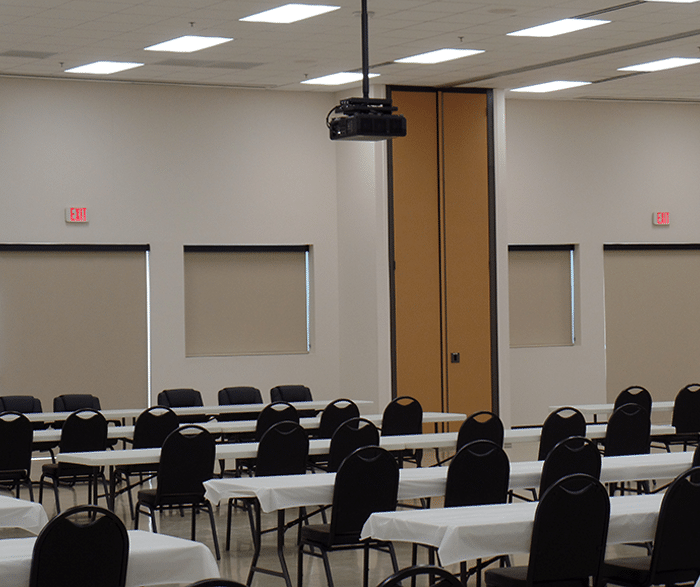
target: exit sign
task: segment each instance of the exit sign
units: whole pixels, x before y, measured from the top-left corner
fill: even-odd
[[[666,226],[670,225],[670,212],[653,212],[653,225]]]
[[[68,223],[88,223],[87,208],[83,207],[69,207],[65,209],[65,221]]]

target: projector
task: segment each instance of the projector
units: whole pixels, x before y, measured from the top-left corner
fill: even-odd
[[[391,100],[363,98],[351,98],[344,100],[329,113],[327,120],[331,140],[343,140],[374,141],[406,136],[406,120],[402,115],[392,114],[397,108],[392,106]]]

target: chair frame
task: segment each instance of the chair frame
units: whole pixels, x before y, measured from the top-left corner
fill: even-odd
[[[27,485],[31,502],[34,501],[31,475],[31,464],[33,440],[33,427],[28,418],[22,413],[14,411],[5,411],[0,414],[0,470],[0,485],[9,484],[9,490],[16,488],[16,498],[20,499],[20,488],[23,483]]]
[[[138,529],[140,513],[148,515],[152,524],[153,531],[157,533],[156,512],[173,507],[188,507],[192,508],[191,540],[196,540],[196,513],[203,510],[208,513],[210,521],[217,560],[220,560],[220,551],[212,505],[204,496],[205,491],[202,483],[213,476],[215,456],[215,438],[203,427],[191,423],[180,427],[167,436],[163,444],[157,477],[158,481],[156,490],[140,490],[135,510],[134,528]],[[181,462],[182,446],[190,442],[198,443],[195,447],[201,451],[198,461],[192,465],[193,470],[189,471],[190,476],[186,477],[186,482],[190,486],[183,488],[178,487],[178,492],[168,493],[172,480],[176,476],[170,468]],[[153,497],[144,501],[146,494]],[[205,477],[209,475],[206,480],[197,476]]]
[[[387,450],[375,446],[368,446],[356,450],[346,458],[336,474],[333,496],[331,524],[317,526],[311,525],[303,527],[299,541],[297,575],[298,587],[303,587],[303,562],[304,554],[322,559],[329,587],[334,587],[328,554],[333,551],[355,549],[363,549],[363,587],[368,587],[369,575],[369,553],[371,549],[389,553],[394,571],[398,573],[398,564],[392,543],[369,538],[362,541],[359,537],[362,525],[373,511],[390,511],[396,509],[397,501],[399,470],[398,464]],[[314,535],[318,530],[328,538],[322,542],[313,539]],[[378,498],[383,504],[373,503],[367,507],[369,495]],[[363,508],[359,513],[357,507]]]

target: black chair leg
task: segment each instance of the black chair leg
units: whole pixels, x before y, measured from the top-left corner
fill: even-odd
[[[215,549],[215,552],[217,560],[220,560],[221,558],[219,545],[215,522],[213,509],[210,503],[205,506],[208,511],[209,515]]]

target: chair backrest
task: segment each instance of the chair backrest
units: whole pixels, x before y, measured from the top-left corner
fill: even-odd
[[[501,446],[489,440],[475,440],[463,446],[455,455],[448,468],[444,502],[445,507],[453,507],[505,503],[508,495],[510,467],[508,456]]]
[[[561,407],[549,414],[545,420],[542,427],[539,445],[538,456],[538,460],[544,460],[555,445],[562,440],[571,436],[586,436],[586,425],[585,418],[581,412],[571,407]]]
[[[678,393],[675,398],[672,418],[672,424],[676,429],[676,433],[695,433],[700,432],[700,384],[695,383],[684,386]]]
[[[605,552],[609,519],[610,504],[607,492],[599,481],[589,476],[579,474],[566,477],[554,483],[541,497],[536,510],[532,535],[527,577],[527,585],[550,583],[578,585],[596,585]]]
[[[33,549],[29,583],[29,587],[69,587],[93,585],[103,587],[121,587],[125,586],[129,545],[128,533],[122,521],[114,513],[96,506],[84,505],[68,509],[50,520],[37,536]]]
[[[615,456],[641,454],[646,454],[650,452],[650,415],[641,405],[634,403],[627,403],[614,410],[607,423],[605,438],[605,456]]]
[[[271,388],[270,393],[271,402],[285,401],[286,402],[293,402],[312,401],[312,395],[310,390],[307,386],[301,385],[281,385]]]
[[[218,393],[218,402],[220,406],[225,405],[256,404],[263,404],[262,394],[258,388],[249,386],[236,386],[221,389]],[[234,413],[218,414],[215,418],[220,421],[231,421],[254,420],[258,417],[259,412]]]
[[[279,422],[288,421],[299,423],[299,414],[295,407],[287,402],[274,402],[264,407],[259,414],[256,422],[255,439],[259,442],[265,432],[273,425]]]
[[[331,542],[335,543],[337,539],[357,540],[364,524],[373,512],[396,510],[399,479],[399,469],[395,458],[386,450],[377,446],[367,446],[358,449],[345,459],[336,474],[332,504],[332,512],[330,526]]]
[[[77,410],[69,415],[63,425],[59,445],[59,449],[62,453],[105,450],[107,445],[107,432],[108,424],[103,414],[94,409],[87,408]]]
[[[635,403],[640,405],[649,413],[651,413],[652,399],[650,392],[645,388],[641,386],[630,386],[619,393],[614,402],[614,410],[625,404],[630,403]]]
[[[660,509],[653,546],[650,568],[651,584],[672,584],[696,582],[700,573],[700,560],[697,555],[700,548],[700,508],[696,507],[700,500],[700,469],[695,467],[678,476],[666,490]]]
[[[584,437],[572,436],[557,443],[544,460],[538,494],[543,495],[548,488],[561,478],[577,473],[586,474],[596,479],[600,479],[601,465],[601,455],[596,443]]]
[[[187,388],[180,388],[178,389],[168,389],[160,392],[157,397],[157,404],[161,406],[172,407],[190,407],[203,406],[203,402],[201,394],[198,390]]]
[[[422,434],[422,406],[417,400],[409,396],[402,396],[394,399],[385,407],[382,417],[381,436],[416,434]]]
[[[327,471],[336,473],[344,459],[358,449],[364,446],[378,446],[380,441],[380,436],[379,431],[372,421],[359,417],[344,421],[335,431],[332,437],[329,449]]]
[[[9,411],[24,413],[42,413],[42,407],[40,399],[29,395],[13,395],[11,396],[4,396],[0,397],[0,412]]]
[[[101,408],[99,397],[89,394],[66,394],[55,397],[53,400],[53,412],[73,412],[85,408],[96,410],[100,410]]]
[[[377,587],[400,587],[406,579],[411,579],[413,585],[413,579],[419,576],[428,576],[431,585],[443,587],[463,587],[463,585],[457,577],[445,569],[441,567],[433,565],[421,565],[419,566],[414,566],[403,569],[393,574],[382,581]]]
[[[178,428],[179,423],[178,417],[171,409],[164,406],[151,406],[142,412],[137,418],[135,425],[133,439],[133,448],[153,448],[162,447],[166,437],[173,431]]]
[[[348,399],[341,398],[335,400],[326,406],[321,414],[319,427],[317,436],[321,438],[332,438],[333,434],[340,424],[350,419],[360,417],[359,409],[355,403]]]
[[[458,434],[456,450],[459,451],[460,448],[473,441],[478,440],[489,440],[502,447],[504,442],[504,427],[502,422],[498,416],[494,413],[489,411],[480,411],[470,415],[461,425]]]
[[[162,446],[157,478],[157,489],[156,500],[158,504],[198,502],[202,500],[205,492],[203,483],[213,477],[215,458],[215,437],[199,425],[185,425],[175,430],[168,435]]]
[[[249,386],[236,386],[223,388],[218,393],[218,404],[220,405],[253,404],[262,404],[263,402],[261,393],[258,388]]]
[[[33,432],[32,424],[24,414],[14,411],[0,412],[0,471],[24,471],[29,474],[31,467]]]
[[[266,431],[259,442],[255,466],[255,476],[284,475],[302,474],[306,473],[309,447],[308,433],[297,423],[292,421],[283,421],[275,424]]]

